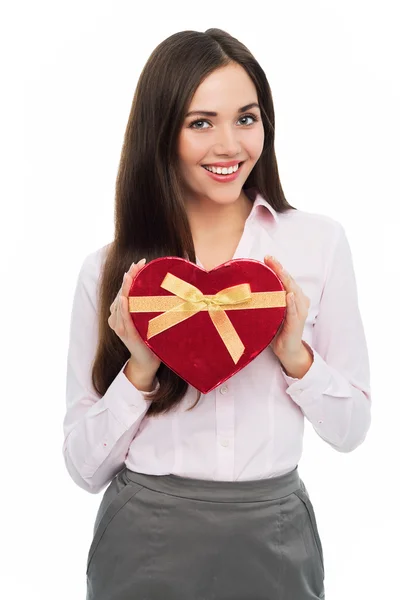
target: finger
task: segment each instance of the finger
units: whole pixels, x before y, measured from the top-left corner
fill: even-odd
[[[141,259],[136,265],[132,264],[128,271],[124,276],[123,284],[121,289],[121,293],[125,296],[128,297],[133,280],[137,274],[144,266],[146,262],[146,259]]]
[[[120,315],[125,328],[130,328],[131,322],[129,310],[129,293],[132,285],[132,281],[140,270],[145,265],[146,259],[143,259],[136,264],[137,265],[132,264],[128,271],[129,272],[124,273],[123,279],[123,283],[118,298],[118,311]]]
[[[119,290],[111,305],[110,306],[110,312],[112,313],[114,311],[119,300],[120,295],[124,284],[124,279],[123,277],[123,281]],[[133,264],[135,264],[134,262]],[[132,269],[132,266],[131,267]]]
[[[108,319],[109,326],[114,330],[115,330],[116,324],[117,311],[116,308],[116,301],[115,299],[110,308],[110,315]]]
[[[289,275],[284,269],[282,265],[275,257],[271,256],[266,256],[264,259],[265,264],[267,264],[267,266],[272,267],[274,271],[278,272],[283,278],[285,275]]]
[[[131,281],[132,283],[132,277],[129,275],[129,271],[125,273],[124,272],[123,281],[119,295],[127,297],[130,289]]]
[[[264,259],[265,261],[269,261],[277,264],[281,266],[282,266],[281,264],[275,256],[271,255],[265,255]]]
[[[297,312],[296,299],[295,295],[292,291],[286,295],[287,308],[288,318],[290,319],[296,316],[297,316]]]
[[[125,296],[121,295],[119,309],[119,313],[124,330],[126,336],[131,337],[137,335],[137,332],[132,320],[131,315],[129,311],[129,299]]]
[[[126,274],[124,274],[123,281],[121,286],[115,298],[110,307],[110,314],[114,311],[119,302],[120,295],[128,296],[133,279],[139,270],[145,265],[146,259],[143,259],[137,263],[132,263],[128,270]]]
[[[273,256],[267,255],[264,259],[265,264],[268,266],[273,267],[275,272],[276,272],[284,285],[287,291],[296,291],[298,287],[295,281],[287,271],[283,267],[279,261]]]
[[[264,258],[264,260],[265,264],[266,264],[274,269],[274,270],[278,269],[283,269],[282,265],[281,264],[275,257],[270,255],[266,255]]]
[[[125,336],[129,339],[137,338],[138,334],[135,326],[132,320],[131,314],[129,310],[129,297],[121,293],[119,301],[118,313],[120,321],[119,322],[121,325],[121,330]],[[126,278],[128,278],[128,274]]]
[[[131,267],[127,271],[131,276],[143,267],[146,262],[146,259],[144,258],[142,259],[136,263],[132,263]]]
[[[303,294],[302,290],[293,277],[284,269],[283,268],[280,274],[280,277],[285,286],[286,290],[289,292],[293,292],[297,301],[297,297],[301,297]]]
[[[119,300],[120,295],[122,288],[122,284],[121,287],[118,292],[110,307],[110,313],[113,313],[116,308],[116,306]]]
[[[118,299],[116,308],[115,313],[115,331],[121,338],[124,337],[125,333],[125,326],[124,319],[122,313],[121,306],[121,302],[122,296],[119,296]]]

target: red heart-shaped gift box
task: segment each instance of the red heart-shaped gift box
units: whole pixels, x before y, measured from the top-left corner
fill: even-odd
[[[133,323],[142,338],[160,360],[187,382],[204,394],[209,392],[243,368],[271,343],[284,318],[286,310],[286,293],[283,284],[274,272],[263,263],[250,259],[236,259],[223,264],[208,272],[189,261],[175,257],[163,257],[150,262],[141,269],[133,281],[129,294],[129,309]]]

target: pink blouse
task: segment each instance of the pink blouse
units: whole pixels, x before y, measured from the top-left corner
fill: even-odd
[[[193,478],[232,481],[274,477],[293,470],[301,458],[305,417],[324,441],[339,452],[351,452],[364,441],[371,423],[371,401],[368,351],[358,304],[356,283],[350,248],[342,225],[329,217],[298,210],[278,213],[257,193],[234,258],[250,258],[262,261],[266,253],[275,256],[301,287],[311,302],[303,336],[313,352],[313,363],[302,379],[295,379],[286,375],[279,361],[269,347],[238,373],[210,393],[203,395],[193,411],[186,410],[195,403],[197,391],[190,386],[186,395],[179,405],[167,414],[150,417],[146,414],[150,404],[147,394],[136,389],[123,373],[126,362],[103,396],[99,397],[91,385],[91,369],[98,337],[98,280],[107,245],[86,256],[79,273],[72,308],[67,366],[63,454],[67,470],[77,485],[91,493],[99,493],[125,465],[133,471],[157,475],[170,474]]]

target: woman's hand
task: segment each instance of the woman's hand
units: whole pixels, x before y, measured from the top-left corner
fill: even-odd
[[[134,372],[138,382],[152,381],[160,365],[160,361],[156,355],[152,352],[139,335],[134,325],[129,312],[129,307],[128,296],[132,283],[133,279],[140,270],[145,265],[145,259],[143,259],[136,264],[134,262],[124,276],[122,285],[116,297],[110,307],[110,316],[108,319],[108,323],[129,350],[131,354],[131,358],[129,362],[130,372]]]
[[[287,293],[286,296],[287,307],[285,319],[272,342],[270,346],[273,351],[282,364],[288,375],[293,377],[300,378],[307,372],[313,361],[313,357],[311,352],[302,340],[304,327],[310,305],[310,300],[304,293],[300,287],[290,275],[274,257],[267,255],[264,259],[265,264],[275,272],[282,282]]]

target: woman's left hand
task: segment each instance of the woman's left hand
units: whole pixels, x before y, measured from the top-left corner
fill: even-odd
[[[302,339],[304,327],[310,305],[310,300],[291,276],[273,256],[266,256],[264,259],[265,264],[274,271],[282,282],[287,293],[286,298],[287,305],[285,319],[270,345],[271,348],[283,365],[288,364],[295,364],[302,357],[304,357],[305,347],[302,342]]]

